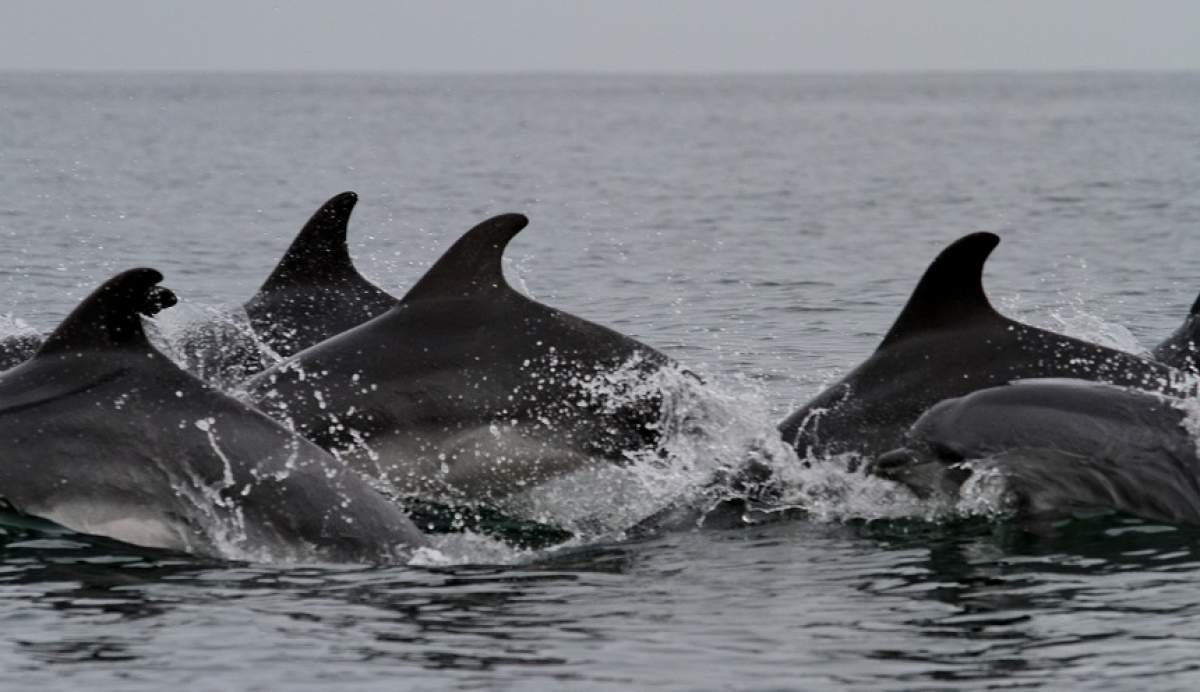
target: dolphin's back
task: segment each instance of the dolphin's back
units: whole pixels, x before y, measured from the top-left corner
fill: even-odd
[[[17,510],[57,522],[70,529],[102,535],[140,545],[231,557],[278,560],[393,561],[424,542],[405,515],[326,453],[252,408],[205,386],[148,344],[140,318],[176,301],[173,294],[156,284],[163,278],[155,270],[141,269],[119,274],[92,293],[54,331],[33,359],[0,376],[0,497]]]

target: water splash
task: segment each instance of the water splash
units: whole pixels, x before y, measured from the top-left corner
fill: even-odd
[[[1081,306],[1076,305],[1069,308],[1052,310],[1049,315],[1057,327],[1054,331],[1076,338],[1137,355],[1147,355],[1149,350],[1141,344],[1129,329],[1120,324],[1106,321],[1101,317],[1083,310]]]
[[[864,475],[851,455],[829,459],[802,459],[782,440],[772,420],[769,400],[758,384],[744,378],[703,380],[677,366],[660,369],[648,377],[633,364],[590,385],[604,390],[616,406],[626,399],[640,400],[656,391],[662,396],[659,443],[653,448],[627,453],[624,466],[603,465],[552,480],[506,501],[505,510],[568,529],[584,542],[625,538],[630,532],[656,526],[679,529],[741,526],[797,515],[821,522],[887,518],[929,513],[913,495],[893,483]]]
[[[618,369],[582,383],[589,401],[601,402],[609,413],[657,399],[662,413],[652,425],[656,428],[659,443],[624,453],[624,462],[617,464],[602,460],[581,471],[557,477],[503,501],[504,510],[542,522],[559,525],[585,540],[620,538],[629,529],[669,505],[701,501],[709,495],[716,478],[751,463],[786,451],[773,428],[761,422],[770,419],[751,412],[767,408],[763,397],[702,384],[694,374],[674,366],[647,371],[643,363],[635,359]]]
[[[207,306],[182,303],[174,309],[163,313],[150,322],[155,328],[149,333],[155,345],[188,372],[226,392],[231,392],[252,376],[283,359],[262,340],[252,327],[248,315],[242,307]]]
[[[429,537],[430,545],[416,550],[409,562],[409,566],[432,567],[440,567],[469,564],[511,565],[529,561],[537,556],[538,552],[523,549],[497,539],[470,531],[458,533],[444,534]]]
[[[502,258],[502,264],[504,268],[504,274],[511,286],[521,294],[532,299],[536,299],[525,280],[525,276],[532,273],[531,267],[536,258],[530,254],[517,259],[506,256]]]
[[[1200,396],[1172,399],[1172,405],[1184,415],[1180,423],[1195,444],[1197,456],[1200,457]],[[1194,379],[1200,380],[1200,376]]]
[[[1049,307],[1027,305],[1020,293],[1001,298],[999,302],[1006,312],[1031,325],[1118,350],[1138,355],[1146,355],[1149,349],[1142,345],[1129,329],[1123,325],[1110,321],[1095,311],[1096,298],[1090,283],[1090,276],[1086,262],[1079,260],[1068,264],[1060,263],[1056,266],[1055,275],[1065,271],[1074,277],[1068,284],[1075,287],[1071,290],[1057,288],[1058,305]]]
[[[40,333],[24,320],[11,313],[0,314],[0,338],[18,336],[35,336]]]
[[[992,520],[1004,519],[1014,515],[1018,502],[1011,491],[1003,471],[986,460],[974,460],[963,463],[973,470],[959,491],[957,501],[945,514],[961,517],[979,517]]]
[[[32,357],[43,341],[42,335],[25,322],[9,313],[0,317],[0,371],[6,370],[19,364]]]
[[[172,486],[178,496],[190,502],[204,519],[203,533],[219,554],[230,559],[246,559],[260,561],[277,561],[281,556],[261,554],[248,550],[247,546],[249,541],[244,515],[235,498],[228,493],[234,484],[232,465],[220,444],[215,420],[210,417],[193,421],[193,426],[204,434],[210,447],[222,464],[221,477],[214,482],[208,482],[196,472],[185,466],[187,478],[172,482]]]

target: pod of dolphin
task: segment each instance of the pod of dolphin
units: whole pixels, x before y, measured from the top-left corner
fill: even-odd
[[[399,299],[362,278],[349,259],[346,228],[358,197],[349,191],[332,198],[313,215],[258,292],[244,304],[243,322],[214,320],[188,326],[172,359],[155,346],[143,320],[177,303],[159,272],[144,267],[121,272],[93,291],[47,336],[16,335],[0,342],[0,498],[5,510],[140,546],[247,559],[402,562],[427,543],[400,498],[485,507],[559,476],[628,459],[661,443],[663,392],[651,385],[658,370],[678,367],[671,358],[629,337],[532,300],[507,284],[501,267],[504,248],[528,223],[522,214],[500,214],[470,229]],[[1011,510],[1026,513],[1111,509],[1161,521],[1200,524],[1200,460],[1186,425],[1200,321],[1200,299],[1178,331],[1144,357],[1015,322],[994,310],[981,284],[985,262],[1000,238],[976,232],[951,244],[933,261],[874,354],[781,423],[778,431],[806,465],[843,455],[865,461],[861,471],[904,485],[919,496],[952,501],[970,485],[1001,477]],[[751,468],[755,486],[769,487],[769,469]]]

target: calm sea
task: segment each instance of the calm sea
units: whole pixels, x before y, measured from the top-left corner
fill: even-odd
[[[707,376],[712,417],[707,445],[691,449],[689,463],[754,438],[872,350],[930,259],[946,242],[973,230],[992,230],[1003,237],[984,278],[993,300],[1012,316],[1133,351],[1151,346],[1178,325],[1200,286],[1200,74],[1062,74],[1058,75],[555,76],[0,74],[0,317],[0,332],[50,328],[102,279],[133,265],[156,266],[183,301],[162,324],[248,299],[311,212],[343,189],[362,195],[351,226],[351,250],[366,275],[398,295],[466,228],[494,212],[521,211],[533,219],[508,252],[509,278],[540,300],[638,337]],[[0,538],[0,687],[4,689],[727,689],[1194,689],[1200,676],[1200,532],[1116,517],[1066,520],[1034,526],[988,518],[930,522],[878,507],[885,496],[850,479],[808,478],[807,518],[736,530],[675,531],[635,540],[609,536],[548,550],[522,551],[480,538],[446,543],[437,564],[388,568],[260,565],[196,560],[77,537],[10,530]],[[588,512],[621,516],[627,497],[597,493]]]

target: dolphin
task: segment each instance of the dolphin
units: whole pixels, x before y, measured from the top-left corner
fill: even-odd
[[[348,250],[347,235],[349,219],[359,197],[349,190],[331,198],[311,216],[255,295],[243,304],[244,314],[218,315],[187,327],[173,345],[188,371],[229,390],[269,365],[379,315],[399,301],[363,277],[354,266]]]
[[[1180,327],[1152,350],[1151,354],[1154,359],[1177,368],[1193,372],[1200,371],[1200,363],[1197,359],[1197,350],[1200,343],[1200,297],[1197,297]]]
[[[175,295],[159,285],[161,273],[143,268],[120,273],[95,290],[53,331],[32,359],[0,376],[0,498],[13,509],[83,533],[104,536],[140,546],[248,559],[388,562],[404,559],[425,541],[404,513],[329,455],[247,404],[219,393],[181,369],[148,342],[141,319],[175,303]]]
[[[983,264],[1000,240],[989,232],[967,234],[944,249],[927,269],[900,314],[873,355],[837,382],[779,424],[782,435],[802,457],[854,452],[870,458],[901,445],[904,432],[925,410],[939,401],[1022,378],[1071,377],[1162,391],[1174,391],[1182,374],[1171,367],[1138,356],[1017,322],[995,311],[982,288]]]
[[[387,313],[311,348],[249,380],[245,388],[259,405],[326,449],[332,450],[367,476],[384,482],[393,492],[449,501],[500,499],[553,477],[593,466],[603,459],[621,461],[629,451],[655,448],[662,396],[652,375],[672,362],[665,355],[617,332],[534,301],[513,289],[503,277],[502,255],[509,242],[529,221],[521,214],[502,214],[480,223],[463,235]]]
[[[273,271],[253,297],[244,304],[254,330],[275,353],[287,357],[369,320],[392,308],[399,301],[363,277],[354,266],[348,250],[347,233],[349,218],[358,198],[355,192],[344,192],[328,200],[306,223]]]
[[[1006,508],[1031,515],[1075,511],[1116,510],[1158,521],[1200,525],[1200,466],[1195,441],[1185,425],[1188,415],[1178,398],[1101,383],[1064,379],[1027,381],[982,390],[938,403],[920,417],[907,433],[906,446],[882,455],[869,466],[872,474],[904,484],[920,496],[954,499],[971,476],[1002,478]]]

